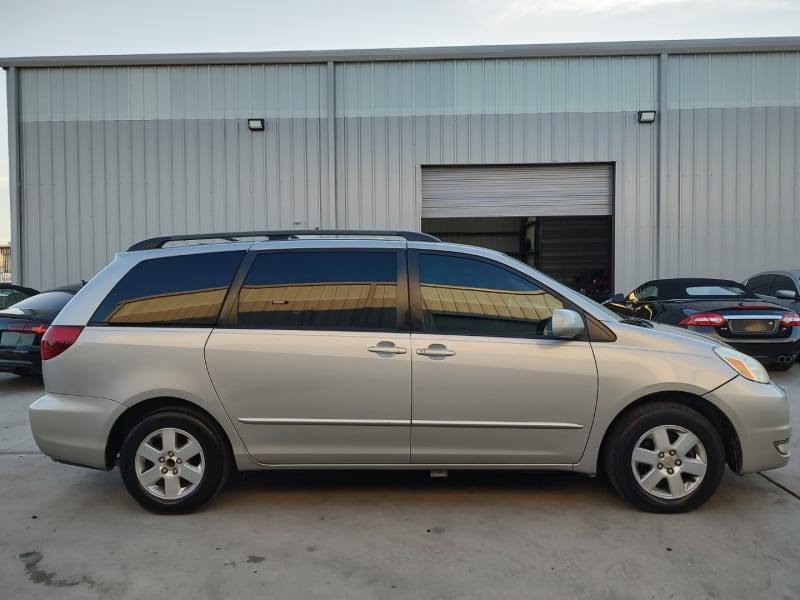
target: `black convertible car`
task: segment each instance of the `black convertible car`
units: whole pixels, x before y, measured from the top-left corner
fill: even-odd
[[[653,321],[677,326],[708,335],[752,356],[769,367],[778,370],[788,370],[800,352],[800,315],[787,308],[764,300],[735,281],[703,278],[680,278],[648,281],[625,296],[618,294],[604,304],[620,315],[633,319]],[[648,321],[639,321],[646,326]]]

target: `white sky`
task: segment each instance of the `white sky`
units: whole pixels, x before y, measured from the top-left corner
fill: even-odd
[[[225,0],[0,0],[0,57],[56,55],[299,50],[606,41],[664,39],[800,36],[800,0]],[[10,239],[6,98],[5,75],[0,72],[0,243]]]

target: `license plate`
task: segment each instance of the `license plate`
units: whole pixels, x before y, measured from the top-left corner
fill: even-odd
[[[0,336],[0,345],[5,346],[30,346],[34,344],[35,334],[20,333],[12,332],[3,332]]]
[[[745,320],[735,320],[731,319],[730,324],[731,330],[735,332],[746,333],[766,333],[776,331],[776,320],[759,319]]]

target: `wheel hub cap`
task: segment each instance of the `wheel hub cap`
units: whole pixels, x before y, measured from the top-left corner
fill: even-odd
[[[632,471],[639,486],[648,494],[658,498],[670,500],[682,498],[692,493],[704,479],[707,469],[707,457],[705,448],[696,435],[684,427],[673,425],[665,425],[652,428],[641,436],[634,447],[631,462]]]
[[[205,463],[203,451],[196,439],[184,430],[173,428],[165,428],[154,431],[142,441],[137,450],[135,462],[136,476],[141,486],[150,494],[162,500],[174,500],[185,497],[193,492],[201,482],[205,469]]]

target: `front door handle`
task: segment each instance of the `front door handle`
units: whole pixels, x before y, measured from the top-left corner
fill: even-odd
[[[367,351],[380,354],[406,354],[408,349],[404,348],[395,346],[392,342],[380,342],[375,346],[369,347]]]
[[[424,356],[435,357],[443,357],[454,356],[457,352],[447,349],[447,347],[441,344],[431,344],[428,348],[420,349],[416,349],[416,354]]]

